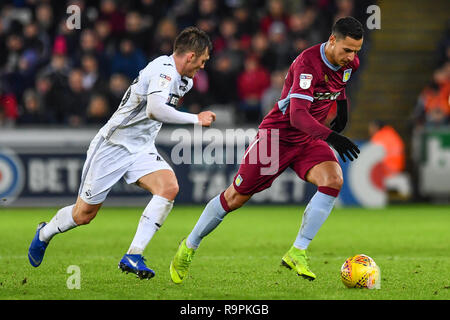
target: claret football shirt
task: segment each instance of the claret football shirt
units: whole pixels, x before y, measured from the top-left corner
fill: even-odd
[[[291,99],[303,99],[311,102],[309,110],[310,115],[318,122],[322,125],[316,126],[319,132],[315,135],[319,137],[329,133],[330,129],[326,128],[323,124],[326,119],[334,100],[342,100],[346,99],[345,88],[347,83],[353,74],[359,67],[359,59],[356,54],[353,61],[342,67],[331,64],[325,54],[325,47],[326,43],[322,43],[309,48],[303,51],[292,63],[286,76],[280,99],[262,121],[259,127],[261,129],[279,129],[280,140],[290,143],[299,143],[308,142],[315,139],[313,136],[291,125]]]

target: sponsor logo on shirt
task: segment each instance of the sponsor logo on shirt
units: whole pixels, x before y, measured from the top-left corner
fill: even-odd
[[[169,96],[167,100],[166,104],[175,108],[177,107],[180,97],[177,95],[173,94],[169,94]]]
[[[329,93],[331,92],[318,92],[314,94],[314,99],[317,100],[336,100],[338,96],[339,96],[341,92]]]

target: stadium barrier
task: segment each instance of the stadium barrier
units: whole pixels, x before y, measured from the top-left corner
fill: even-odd
[[[74,202],[77,196],[82,169],[89,143],[96,133],[97,129],[72,130],[68,129],[23,129],[19,130],[0,130],[0,202],[2,206],[59,206]],[[257,132],[255,128],[219,129],[213,128],[203,129],[200,134],[193,129],[164,127],[157,137],[157,148],[160,154],[173,168],[178,179],[180,191],[176,199],[176,203],[193,204],[204,204],[231,184],[236,173],[245,150]],[[340,194],[337,205],[346,205],[370,207],[384,207],[388,202],[385,190],[376,183],[373,169],[385,154],[381,147],[362,141],[358,142],[361,152],[358,161],[341,163],[345,182]],[[253,196],[250,202],[256,204],[306,204],[315,192],[316,187],[299,179],[293,170],[288,169],[274,182],[271,188]],[[145,206],[149,200],[149,194],[135,185],[128,185],[122,179],[112,189],[104,205],[113,206]]]
[[[440,128],[432,128],[417,130],[413,136],[413,159],[418,165],[418,189],[421,196],[433,199],[439,201],[450,201],[450,127],[444,127]]]

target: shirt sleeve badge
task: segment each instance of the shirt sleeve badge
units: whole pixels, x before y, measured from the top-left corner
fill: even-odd
[[[171,80],[171,77],[164,74],[160,74],[160,79],[159,77],[158,85],[162,88],[166,88],[168,87]]]
[[[300,83],[299,81],[300,88],[305,89],[306,89],[310,88],[313,77],[312,74],[300,74]]]

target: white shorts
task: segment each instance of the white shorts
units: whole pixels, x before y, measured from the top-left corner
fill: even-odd
[[[125,147],[111,143],[103,138],[101,135],[97,135],[91,143],[87,152],[87,157],[83,167],[81,181],[79,191],[79,197],[89,204],[96,204],[103,203],[112,187],[123,177],[128,184],[134,183],[140,178],[148,174],[156,171],[165,169],[172,170],[169,164],[157,153],[156,148],[154,152],[145,152],[134,154],[130,153]]]

